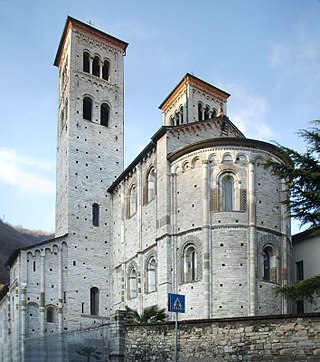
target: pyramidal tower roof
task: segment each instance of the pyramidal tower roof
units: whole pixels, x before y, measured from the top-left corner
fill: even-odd
[[[159,107],[163,112],[167,109],[174,100],[177,94],[185,87],[189,84],[209,94],[222,101],[222,102],[226,102],[230,95],[230,94],[212,85],[189,73],[186,73],[184,77],[181,80],[171,92],[160,105]]]
[[[82,22],[72,17],[68,16],[66,20],[65,26],[62,34],[58,49],[54,62],[55,66],[59,67],[61,57],[65,42],[70,29],[72,28],[80,31],[96,38],[101,41],[105,42],[117,48],[122,50],[124,54],[128,45],[129,44],[119,39],[97,29],[88,24]]]

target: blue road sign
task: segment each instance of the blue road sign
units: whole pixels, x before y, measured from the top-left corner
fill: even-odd
[[[185,313],[185,295],[175,294],[168,293],[168,311],[170,312],[174,312]]]

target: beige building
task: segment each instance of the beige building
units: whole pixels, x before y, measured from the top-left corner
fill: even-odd
[[[320,274],[320,265],[319,261],[320,249],[320,236],[314,234],[313,230],[307,230],[292,236],[293,249],[292,254],[292,267],[291,280],[294,282],[298,282]],[[309,300],[297,300],[291,307],[292,310],[299,313],[308,312],[319,311],[319,300],[318,300],[311,304]]]
[[[285,208],[281,203],[286,194],[284,183],[274,177],[263,165],[267,159],[285,162],[275,145],[246,138],[227,116],[228,93],[187,73],[160,106],[163,118],[162,125],[142,152],[123,170],[124,140],[124,103],[123,64],[127,43],[68,16],[54,64],[59,71],[56,225],[56,238],[16,252],[8,262],[11,280],[8,293],[0,302],[0,361],[23,360],[25,339],[73,330],[109,319],[111,314],[127,305],[140,311],[151,305],[167,306],[168,292],[186,295],[186,311],[182,319],[213,318],[287,313],[287,305],[273,294],[274,286],[287,284],[291,255],[290,227]]]

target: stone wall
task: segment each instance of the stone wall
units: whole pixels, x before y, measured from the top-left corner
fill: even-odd
[[[60,46],[64,55],[58,63],[59,71],[59,115],[57,160],[56,237],[67,234],[66,239],[69,248],[62,252],[67,264],[62,268],[65,279],[61,285],[64,330],[71,330],[79,328],[79,323],[83,327],[92,325],[96,320],[109,318],[109,313],[112,308],[111,293],[111,231],[112,223],[111,196],[106,190],[123,170],[123,131],[124,127],[123,112],[123,69],[124,45],[107,35],[80,24],[75,19],[71,21],[66,43],[62,40]],[[102,66],[107,59],[109,63],[109,75],[107,79],[102,77]],[[84,101],[87,97],[91,100],[90,115],[84,115]],[[102,122],[102,106],[109,106],[108,122]],[[83,69],[84,52],[89,54],[89,72]],[[93,60],[99,58],[99,73],[93,71]],[[55,283],[44,284],[46,296]],[[54,267],[52,271],[46,270],[47,274],[54,274]]]
[[[195,150],[181,150],[168,161],[167,156],[171,136],[168,132],[158,140],[156,146],[145,155],[119,183],[113,191],[112,220],[113,304],[114,310],[124,309],[126,305],[141,312],[144,308],[154,305],[166,308],[167,294],[172,292],[187,295],[186,319],[237,317],[253,315],[281,314],[286,312],[286,304],[279,298],[275,298],[273,290],[275,286],[284,284],[290,259],[290,240],[285,211],[281,209],[280,196],[283,191],[280,181],[261,165],[270,157],[278,158],[270,152],[271,148],[262,143],[257,149],[250,141],[239,139],[228,145],[218,145],[200,142]],[[156,195],[149,204],[143,201],[149,167],[154,167],[156,178]],[[147,263],[151,255],[156,259],[156,289],[149,292],[147,287],[148,277]],[[224,179],[232,179],[232,210],[226,210],[224,206]],[[130,214],[130,191],[134,184],[136,192],[135,210]],[[195,253],[192,269],[187,251],[191,245]],[[270,265],[265,268],[264,250],[272,250],[268,253]],[[137,291],[131,295],[130,283],[133,279]],[[137,277],[130,279],[130,270],[135,270]],[[194,133],[192,142],[196,144],[197,137]],[[264,274],[265,270],[270,270],[270,275]],[[204,297],[199,301],[199,295]],[[205,138],[203,133],[200,138]]]
[[[239,361],[320,361],[320,313],[316,314],[289,315],[262,317],[229,318],[225,319],[183,321],[179,322],[179,331],[180,331],[178,360],[185,362],[202,361],[200,362]],[[175,339],[175,331],[173,322],[148,325],[125,325],[125,347],[126,361],[174,361]]]

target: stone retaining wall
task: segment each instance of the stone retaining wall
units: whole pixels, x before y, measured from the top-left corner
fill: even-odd
[[[254,361],[320,361],[320,313],[313,314],[278,316],[234,318],[209,320],[185,321],[179,322],[180,337],[179,342],[179,361],[185,362]],[[160,324],[146,325],[125,325],[125,361],[174,361],[175,339],[174,321]]]

